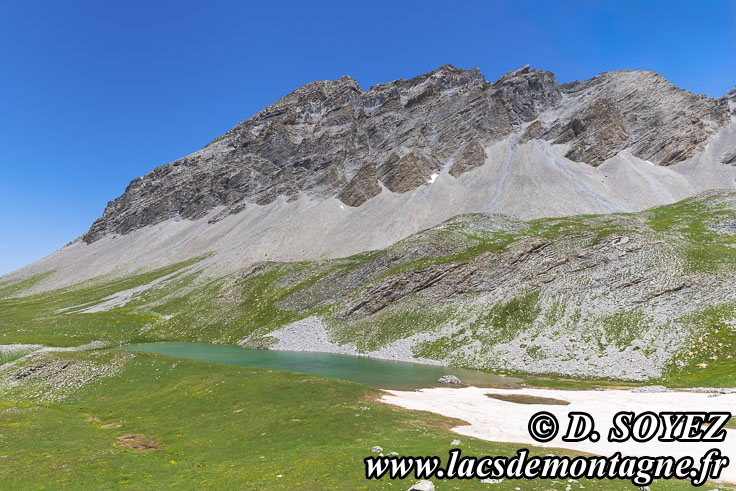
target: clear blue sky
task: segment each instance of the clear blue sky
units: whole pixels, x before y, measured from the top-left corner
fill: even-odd
[[[466,68],[479,67],[489,81],[525,64],[555,72],[560,82],[587,78],[603,71],[623,68],[656,70],[678,86],[717,98],[736,84],[736,2],[731,0],[689,1],[476,1],[267,2],[115,0],[65,1],[0,1],[0,275],[46,255],[85,232],[110,200],[122,193],[129,181],[164,163],[186,155],[296,87],[313,80],[352,75],[364,89],[376,83],[415,76],[447,63]]]

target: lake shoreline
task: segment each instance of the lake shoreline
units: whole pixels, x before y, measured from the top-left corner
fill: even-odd
[[[335,379],[356,382],[381,390],[412,390],[445,385],[437,380],[444,375],[455,375],[466,385],[476,385],[488,387],[502,387],[517,386],[522,380],[515,377],[481,371],[412,362],[402,360],[380,359],[368,356],[304,351],[274,350],[259,350],[247,349],[236,345],[176,342],[157,342],[123,346],[119,348],[130,351],[142,351],[180,358],[185,358],[208,362],[309,373]]]

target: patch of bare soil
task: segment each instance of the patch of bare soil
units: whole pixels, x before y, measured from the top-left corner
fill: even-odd
[[[106,429],[119,428],[123,425],[120,423],[108,423],[110,424],[105,424],[100,426],[100,428]]]
[[[515,394],[486,394],[488,397],[499,400],[520,404],[556,405],[568,405],[571,404],[567,401],[552,398]]]
[[[151,438],[141,434],[127,434],[117,438],[117,441],[120,446],[140,451],[151,450],[157,450],[161,449],[159,442]]]

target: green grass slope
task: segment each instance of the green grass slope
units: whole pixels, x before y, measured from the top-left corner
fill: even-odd
[[[464,455],[514,455],[517,445],[486,442],[453,434],[448,428],[461,422],[428,414],[397,409],[377,402],[380,392],[361,385],[297,373],[228,366],[139,353],[125,360],[118,373],[86,383],[58,400],[48,401],[25,384],[6,391],[0,397],[0,480],[4,489],[105,489],[123,487],[131,489],[196,488],[229,489],[407,489],[413,481],[365,481],[363,461],[374,444],[403,455],[447,455],[452,440],[459,437]],[[122,355],[115,350],[47,354],[44,360],[104,363]],[[539,480],[496,484],[493,489],[565,489],[566,482],[556,484]],[[580,480],[572,489],[637,489],[629,483]],[[489,485],[474,481],[435,481],[438,489],[487,489]],[[688,489],[687,483],[661,481],[653,484],[652,490]],[[23,363],[2,374],[5,378],[23,370]],[[547,449],[532,449],[533,454],[561,453]]]
[[[675,385],[736,386],[736,362],[732,356],[736,343],[736,193],[712,192],[640,213],[544,219],[523,222],[493,215],[462,215],[384,249],[341,259],[290,263],[260,263],[224,277],[214,278],[201,269],[203,257],[134,275],[96,279],[64,289],[27,294],[44,276],[0,284],[0,344],[41,344],[49,346],[76,346],[97,341],[112,345],[146,341],[173,340],[226,343],[265,348],[274,342],[271,333],[309,315],[322,319],[333,344],[354,346],[358,352],[370,353],[419,334],[412,347],[412,356],[436,359],[446,364],[501,372],[636,381],[655,381]]]

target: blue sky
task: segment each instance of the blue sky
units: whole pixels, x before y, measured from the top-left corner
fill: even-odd
[[[84,233],[110,200],[122,193],[130,180],[162,164],[188,154],[293,89],[310,81],[352,75],[365,90],[376,83],[415,76],[447,63],[466,68],[479,67],[489,81],[525,64],[555,72],[560,82],[589,78],[602,71],[624,68],[655,70],[683,88],[717,98],[736,84],[736,2],[730,0],[690,1],[451,1],[292,2],[168,1],[4,1],[0,1],[0,275],[40,258]]]

